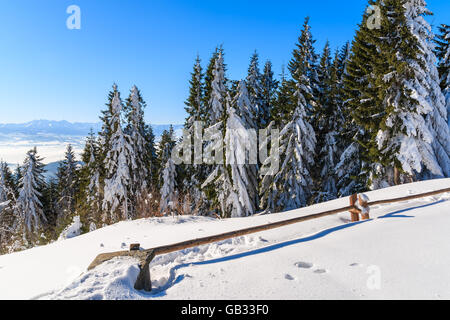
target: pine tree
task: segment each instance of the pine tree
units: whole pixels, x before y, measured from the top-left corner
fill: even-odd
[[[284,71],[284,67],[282,67],[281,77],[280,81],[280,85],[275,95],[275,99],[273,108],[271,110],[271,118],[274,122],[277,127],[281,128],[289,122],[291,118],[290,115],[292,115],[295,109],[296,104],[295,93],[295,87],[293,87],[291,82],[288,80],[286,75]]]
[[[220,50],[216,59],[214,68],[212,72],[213,76],[210,98],[207,105],[207,117],[208,121],[206,122],[208,127],[205,131],[205,135],[211,132],[214,137],[219,131],[221,135],[220,139],[223,139],[225,134],[224,129],[226,118],[226,100],[228,95],[226,86],[225,67],[223,56],[223,50]],[[220,206],[224,210],[223,199],[219,199],[220,194],[219,190],[215,187],[214,183],[209,182],[220,175],[224,168],[223,164],[213,164],[206,167],[206,179],[202,183],[201,189],[205,194],[208,200],[210,200],[211,206],[216,208],[209,208],[208,211],[211,209],[216,209]],[[209,148],[213,148],[213,142],[206,142],[204,150],[205,150],[204,159],[209,156],[208,153]]]
[[[297,99],[296,107],[292,115],[292,120],[286,124],[280,133],[279,142],[281,161],[281,166],[279,171],[273,177],[266,175],[262,182],[262,203],[265,204],[265,209],[271,212],[294,209],[307,205],[310,197],[313,186],[313,182],[310,173],[314,160],[316,141],[314,129],[308,121],[306,110],[307,103],[305,98],[302,93],[303,89],[303,81],[299,80],[296,84],[296,91],[294,95]],[[306,79],[301,74],[304,69],[298,66],[295,79]]]
[[[431,49],[431,28],[422,17],[430,12],[426,9],[424,1],[386,1],[381,8],[384,19],[381,28],[384,37],[376,39],[386,64],[385,68],[377,74],[377,82],[385,94],[382,103],[385,108],[386,112],[376,138],[382,164],[393,167],[394,173],[392,180],[384,177],[381,180],[390,184],[397,184],[408,178],[415,180],[417,175],[443,176],[449,174],[450,134],[448,126],[445,121],[447,117],[443,96],[440,90],[434,55]]]
[[[262,76],[260,72],[259,65],[259,54],[255,51],[251,57],[250,62],[248,69],[248,74],[246,80],[248,90],[248,94],[250,102],[251,110],[254,120],[257,122],[258,128],[264,128],[267,124],[264,116],[268,114],[268,110],[264,110],[263,97]]]
[[[339,102],[335,100],[334,92],[337,81],[335,68],[337,67],[334,63],[332,64],[330,48],[327,41],[323,51],[318,68],[318,94],[316,107],[313,111],[313,116],[314,126],[317,137],[317,144],[316,146],[317,152],[315,169],[313,174],[315,177],[315,189],[316,191],[315,202],[321,202],[331,200],[337,197],[336,179],[334,170],[339,158],[337,141],[338,133],[338,129],[342,123],[340,118],[341,114]]]
[[[102,207],[104,211],[104,216],[103,221],[114,223],[122,219],[131,219],[133,212],[132,202],[130,200],[130,191],[131,175],[130,170],[136,169],[134,150],[131,144],[131,137],[123,131],[121,118],[123,109],[123,104],[118,91],[116,91],[112,103],[112,112],[109,124],[112,133],[110,138],[106,156],[104,163],[106,171],[106,176],[104,190],[104,197]]]
[[[436,36],[436,41],[437,46],[435,50],[436,56],[438,60],[438,69],[440,80],[440,86],[444,96],[446,105],[447,113],[447,123],[450,128],[450,25],[442,24],[439,28],[440,34]]]
[[[274,74],[272,70],[272,64],[270,61],[266,61],[262,77],[262,103],[260,117],[261,128],[266,128],[272,120],[271,113],[272,115],[272,109],[275,103],[276,93],[279,83],[274,77]]]
[[[172,151],[176,144],[175,133],[172,125],[170,125],[169,130],[164,130],[162,134],[158,147],[157,155],[159,166],[158,174],[159,178],[159,182],[158,186],[161,188],[163,184],[163,171],[168,161],[171,157]]]
[[[58,216],[61,211],[60,203],[59,205],[60,195],[57,179],[52,178],[45,184],[42,190],[42,205],[45,217],[46,217],[47,221],[46,227],[47,233],[52,239],[56,239],[63,226],[57,226]]]
[[[22,167],[22,177],[19,186],[19,195],[17,199],[16,213],[18,217],[17,232],[22,234],[25,247],[38,240],[39,231],[42,231],[43,224],[47,221],[43,211],[41,199],[42,195],[42,190],[45,184],[43,174],[45,171],[43,168],[42,159],[37,154],[36,147],[28,152]]]
[[[302,31],[288,67],[292,77],[290,81],[282,80],[281,90],[290,95],[282,98],[283,105],[277,106],[278,112],[284,113],[286,122],[281,121],[283,128],[280,133],[279,144],[281,159],[281,169],[272,177],[266,174],[261,184],[262,203],[267,211],[295,209],[306,205],[309,201],[313,187],[313,181],[311,177],[311,171],[314,160],[316,144],[316,138],[314,130],[310,123],[311,115],[317,103],[316,95],[318,79],[315,63],[317,59],[313,46],[314,42],[311,34],[308,16],[304,23]]]
[[[75,210],[75,196],[78,191],[77,163],[72,146],[69,144],[67,147],[64,160],[60,162],[57,175],[58,177],[57,187],[59,196],[58,203],[58,211],[57,224],[59,229],[63,229],[72,219],[72,215]]]
[[[437,59],[438,59],[438,70],[440,78],[440,85],[443,92],[447,88],[449,84],[450,62],[450,25],[442,24],[438,28],[439,34],[436,35],[435,40],[436,46],[434,51]]]
[[[316,100],[318,77],[316,67],[317,55],[315,52],[314,45],[315,41],[312,36],[311,32],[311,28],[309,25],[309,17],[306,17],[304,22],[302,31],[295,49],[293,50],[292,57],[288,65],[288,69],[290,72],[293,80],[289,82],[294,92],[299,91],[306,101],[306,112],[308,117],[309,117],[316,104]]]
[[[370,14],[365,13],[352,44],[351,54],[345,67],[346,71],[343,75],[343,113],[345,120],[341,134],[345,141],[344,150],[336,171],[339,179],[339,195],[345,195],[357,192],[362,188],[372,185],[371,176],[379,166],[378,147],[374,141],[380,126],[381,120],[385,112],[382,106],[378,87],[375,83],[375,71],[382,69],[383,59],[380,52],[375,44],[375,38],[381,36],[381,29],[369,29],[367,22]],[[376,1],[369,1],[369,5],[376,5]]]
[[[225,78],[226,66],[223,60],[224,58],[224,51],[221,45],[215,49],[210,59],[204,76],[203,93],[203,99],[204,111],[201,118],[206,124],[208,127],[213,121],[209,117],[211,114],[211,108],[212,94],[214,90],[213,85],[214,78],[216,77],[215,72],[217,72],[216,63],[217,59],[221,56],[221,60],[219,64],[221,69],[223,73],[223,79],[220,79],[225,87],[227,83],[227,79]]]
[[[256,163],[256,147],[254,150],[255,157],[252,164],[251,160],[252,153],[251,148],[256,145],[256,138],[257,126],[252,111],[252,107],[247,89],[246,81],[240,80],[237,90],[237,94],[231,103],[228,107],[225,131],[225,137],[226,157],[232,185],[233,194],[231,216],[248,216],[254,214],[258,208],[258,167]]]
[[[219,50],[215,63],[213,71],[213,79],[211,85],[211,89],[210,100],[208,101],[207,118],[207,124],[212,125],[222,120],[225,113],[224,104],[227,89],[226,89],[225,66],[224,68],[223,54],[222,50]]]
[[[135,168],[131,171],[130,196],[134,210],[130,215],[134,217],[139,214],[136,210],[138,204],[144,203],[147,197],[150,186],[152,183],[152,177],[151,172],[153,160],[153,152],[149,146],[154,142],[146,140],[147,133],[146,125],[144,119],[144,109],[146,105],[137,87],[133,86],[126,104],[127,120],[128,118],[127,126],[125,131],[130,138],[131,145],[133,149],[132,153],[134,156]]]
[[[332,74],[332,86],[330,102],[336,107],[336,126],[338,134],[335,138],[339,157],[336,164],[335,170],[335,174],[337,181],[337,195],[340,197],[348,196],[355,193],[366,191],[366,181],[361,177],[362,163],[361,158],[362,148],[358,141],[363,140],[359,138],[360,129],[353,119],[351,114],[351,110],[345,102],[346,96],[345,87],[345,79],[350,76],[347,71],[347,66],[349,62],[351,49],[349,43],[346,43],[336,55],[333,63]]]
[[[204,102],[203,82],[204,76],[201,65],[201,59],[197,56],[191,76],[191,80],[189,81],[190,87],[189,92],[189,96],[185,103],[186,106],[185,109],[188,115],[185,122],[185,129],[189,131],[193,128],[194,122],[202,120],[202,115],[204,115],[204,107],[203,100]]]
[[[100,153],[101,151],[99,143],[91,128],[89,135],[86,139],[85,147],[81,156],[82,164],[78,174],[79,186],[76,196],[76,209],[80,217],[83,227],[83,231],[90,231],[90,226],[94,226],[96,230],[97,225],[101,225],[101,214],[103,198],[102,190],[100,182],[100,174],[103,165],[100,161]]]
[[[2,161],[0,161],[0,203],[1,203],[12,200],[12,199],[14,195],[14,186],[13,175],[11,171],[6,163]]]
[[[14,233],[14,225],[15,217],[13,212],[15,204],[15,197],[13,177],[11,172],[9,168],[6,163],[0,161],[0,254],[7,253],[11,238]]]
[[[189,197],[190,206],[189,211],[194,212],[198,210],[206,210],[207,204],[206,196],[201,189],[201,182],[205,180],[208,173],[206,165],[202,164],[202,154],[194,151],[194,142],[196,138],[200,142],[203,131],[196,127],[195,123],[204,120],[206,111],[204,107],[204,75],[202,70],[200,58],[197,56],[191,76],[189,94],[189,96],[185,103],[185,109],[188,114],[184,126],[185,131],[191,136],[191,142],[192,146],[191,151],[192,155],[197,158],[191,159],[191,164],[181,166],[184,172],[185,178],[182,184],[184,194]]]
[[[203,183],[201,187],[207,190],[207,194],[212,203],[212,209],[223,218],[228,218],[241,212],[242,207],[235,189],[234,190],[230,169],[227,165],[227,155],[226,153],[221,162],[214,164],[211,172],[207,179]],[[226,92],[221,106],[224,111],[220,118],[209,130],[214,130],[214,136],[218,135],[217,138],[227,140],[227,114],[230,109],[231,102],[231,98],[228,92]],[[216,152],[223,152],[223,150],[216,150]]]
[[[160,193],[161,193],[160,206],[160,212],[166,215],[172,214],[172,215],[176,214],[178,193],[176,189],[176,175],[177,177],[176,168],[173,160],[170,156],[166,163],[162,172],[162,185]]]

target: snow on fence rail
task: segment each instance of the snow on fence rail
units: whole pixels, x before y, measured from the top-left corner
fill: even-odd
[[[404,201],[450,192],[450,188],[447,188],[424,193],[370,202],[368,198],[364,194],[358,195],[355,194],[349,197],[350,206],[329,210],[309,215],[242,229],[216,235],[193,239],[177,243],[157,247],[149,249],[141,249],[139,244],[132,244],[129,251],[122,251],[99,254],[89,266],[88,271],[103,263],[115,257],[126,256],[136,257],[139,261],[140,272],[134,286],[136,290],[144,290],[149,292],[152,288],[151,283],[149,265],[152,260],[155,256],[215,242],[227,239],[263,231],[301,222],[319,218],[337,213],[349,211],[351,215],[352,222],[359,220],[359,214],[364,219],[369,219],[369,207],[375,205]]]

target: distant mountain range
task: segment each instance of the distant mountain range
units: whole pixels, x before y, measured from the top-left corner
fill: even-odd
[[[45,158],[44,162],[50,164],[63,158],[67,144],[71,144],[78,155],[84,147],[85,140],[91,129],[97,134],[101,128],[101,123],[86,123],[62,121],[40,120],[30,121],[30,122],[15,124],[0,124],[0,160],[13,164],[22,163],[27,151],[36,146],[39,154]],[[157,142],[164,131],[169,129],[170,124],[156,124],[152,126]],[[181,136],[183,125],[178,125],[174,124],[173,127],[177,136]]]
[[[29,136],[32,138],[56,136],[87,136],[92,128],[95,134],[101,130],[101,122],[93,123],[86,123],[62,121],[40,120],[35,120],[26,123],[12,124],[0,124],[0,139],[5,140],[7,137],[12,135],[17,136],[23,135],[24,136]],[[155,136],[159,137],[163,131],[168,129],[170,125],[168,124],[152,124]],[[173,124],[174,130],[179,130],[184,126]]]

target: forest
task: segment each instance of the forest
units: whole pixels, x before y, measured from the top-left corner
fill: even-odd
[[[260,62],[257,50],[251,55],[246,79],[235,80],[227,78],[226,49],[218,45],[205,66],[199,56],[194,62],[185,107],[187,115],[184,125],[184,134],[195,134],[195,123],[203,122],[202,135],[213,129],[229,150],[221,162],[212,164],[192,159],[191,164],[175,164],[172,151],[182,143],[183,137],[177,137],[173,129],[166,130],[157,142],[150,125],[144,121],[144,112],[148,107],[140,90],[134,85],[126,96],[122,96],[117,85],[113,85],[101,114],[102,128],[100,132],[92,132],[87,138],[82,156],[78,160],[70,144],[60,164],[56,179],[45,180],[43,160],[35,147],[27,153],[22,165],[13,170],[5,163],[0,163],[0,253],[14,252],[55,241],[77,221],[80,233],[86,233],[117,222],[155,216],[190,215],[206,215],[220,219],[286,211],[357,193],[415,181],[450,177],[450,25],[440,25],[436,36],[425,17],[430,14],[423,1],[370,0],[368,4],[379,7],[380,25],[375,28],[369,23],[373,17],[371,13],[364,13],[352,41],[335,50],[328,44],[318,53],[308,17],[304,20],[288,64],[279,71],[274,71],[270,61]],[[279,129],[279,136],[269,135],[267,139],[258,143],[257,149],[268,148],[269,152],[279,155],[279,169],[271,174],[260,174],[269,163],[230,163],[229,158],[238,156],[236,151],[245,147],[236,129],[254,130]],[[216,148],[211,143],[205,142],[205,148]]]

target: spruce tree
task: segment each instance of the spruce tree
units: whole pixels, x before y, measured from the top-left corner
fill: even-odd
[[[216,76],[215,74],[216,66],[216,61],[221,55],[220,67],[223,72],[223,84],[225,87],[227,83],[227,79],[225,78],[226,66],[224,62],[224,51],[221,45],[215,49],[210,59],[204,76],[203,93],[203,98],[204,112],[202,112],[202,119],[208,127],[212,122],[209,117],[211,114],[211,108],[212,94],[215,89],[213,87],[213,82]]]
[[[146,106],[145,102],[142,97],[140,92],[136,86],[133,86],[126,103],[126,111],[127,125],[125,131],[130,138],[130,143],[133,149],[134,160],[135,166],[131,172],[130,195],[130,200],[132,203],[132,208],[135,211],[130,214],[134,217],[139,214],[136,210],[138,204],[144,203],[147,197],[149,188],[152,183],[151,175],[152,159],[153,158],[152,151],[147,146],[153,142],[146,140],[146,125],[144,119],[144,110]]]
[[[166,163],[162,172],[162,186],[160,191],[161,195],[160,204],[160,212],[165,215],[172,215],[176,214],[177,205],[178,193],[176,189],[177,185],[176,180],[177,174],[175,165],[173,160],[170,156]]]
[[[38,156],[36,148],[28,151],[22,167],[22,176],[19,185],[19,195],[17,199],[16,214],[18,218],[17,229],[16,231],[22,235],[23,243],[26,247],[38,240],[39,234],[47,220],[44,214],[41,199],[42,201],[42,191],[45,185],[43,173],[45,172],[41,157]]]
[[[252,107],[246,85],[246,81],[242,80],[239,83],[236,96],[228,107],[225,134],[226,157],[234,193],[237,197],[232,200],[232,212],[231,216],[248,216],[254,214],[258,209],[259,200],[258,197],[258,166],[256,162],[256,156],[257,148],[253,149],[254,160],[251,164],[252,148],[256,147],[257,127],[252,111]]]
[[[81,168],[79,170],[79,187],[76,197],[77,209],[76,209],[80,216],[83,227],[86,232],[90,230],[90,226],[95,226],[96,227],[101,225],[101,214],[103,198],[102,193],[103,191],[100,184],[100,175],[103,165],[100,161],[100,157],[101,147],[91,128],[89,135],[86,139],[85,147],[81,156],[82,164]]]
[[[226,92],[227,90],[226,85],[225,70],[222,50],[220,50],[215,61],[213,72],[213,79],[211,85],[211,89],[210,98],[208,102],[207,115],[207,124],[213,125],[222,120],[225,113],[224,103],[226,96]]]
[[[248,69],[248,74],[246,80],[251,109],[252,114],[259,128],[267,126],[264,116],[267,114],[268,110],[264,110],[263,98],[262,76],[259,67],[259,54],[255,51],[251,57],[250,62]]]
[[[375,39],[381,35],[381,31],[377,28],[369,29],[367,22],[370,14],[365,13],[354,38],[350,55],[343,76],[343,113],[345,120],[341,135],[345,141],[345,146],[337,170],[339,181],[339,195],[345,195],[357,192],[361,189],[372,184],[371,180],[372,174],[379,166],[378,147],[375,140],[382,118],[385,113],[381,103],[382,95],[379,94],[378,86],[374,82],[377,70],[382,69],[383,59],[375,43]],[[369,5],[376,5],[376,1],[369,1]]]
[[[437,34],[434,40],[436,44],[435,51],[436,58],[438,59],[438,66],[437,68],[439,73],[440,79],[440,85],[443,92],[448,86],[448,79],[450,71],[450,26],[445,24],[441,24],[438,28],[439,34]]]
[[[190,86],[189,91],[189,96],[185,103],[186,106],[185,109],[188,115],[185,122],[185,129],[189,131],[193,128],[194,122],[201,121],[204,114],[204,94],[203,90],[204,82],[203,84],[204,77],[199,56],[197,56],[191,76],[189,83]]]
[[[60,162],[57,175],[58,179],[57,185],[58,193],[58,210],[57,225],[59,229],[63,229],[72,219],[72,215],[75,210],[75,197],[78,190],[77,162],[75,156],[72,146],[69,144],[67,147],[64,160]]]
[[[318,92],[317,103],[313,111],[313,120],[315,131],[317,136],[316,155],[315,166],[313,174],[315,177],[315,202],[321,202],[330,200],[336,198],[337,194],[335,168],[339,158],[337,141],[338,133],[338,129],[342,123],[340,119],[341,114],[339,102],[335,100],[334,92],[337,81],[336,76],[335,64],[332,64],[330,48],[327,41],[323,51],[318,68]]]
[[[262,77],[262,84],[261,82],[262,90],[262,103],[260,117],[261,120],[259,122],[261,123],[260,128],[266,128],[272,120],[271,113],[272,115],[272,109],[274,105],[276,97],[276,93],[279,83],[274,77],[274,74],[272,68],[272,64],[270,61],[266,61]]]
[[[316,68],[316,64],[318,57],[315,52],[314,45],[315,41],[312,36],[311,32],[311,28],[309,24],[309,17],[306,17],[295,49],[293,50],[292,57],[288,65],[288,69],[290,72],[293,80],[289,82],[294,92],[299,91],[306,101],[306,109],[307,115],[309,118],[316,104],[317,96],[316,98],[317,91],[318,77]]]
[[[116,91],[112,103],[112,112],[108,125],[111,129],[111,135],[107,149],[107,153],[104,162],[106,173],[102,208],[104,212],[103,222],[107,222],[114,223],[118,221],[133,218],[134,209],[130,200],[130,195],[131,171],[136,168],[134,149],[131,144],[131,137],[125,133],[122,127],[122,119],[123,104],[118,91]]]
[[[292,120],[288,122],[280,132],[279,141],[279,153],[281,156],[281,165],[279,170],[274,177],[266,175],[262,182],[262,202],[266,210],[273,212],[294,209],[307,205],[309,201],[313,187],[313,182],[311,176],[311,168],[314,162],[314,158],[316,145],[316,139],[314,129],[308,121],[306,110],[307,108],[307,102],[302,93],[303,89],[303,81],[306,77],[301,75],[304,69],[300,63],[296,73],[295,79],[299,79],[296,83],[296,90],[294,94],[297,100],[295,109],[291,117]]]
[[[191,142],[192,146],[191,151],[193,156],[198,158],[191,158],[191,163],[187,165],[185,164],[181,166],[184,172],[185,178],[183,183],[183,193],[189,198],[190,206],[189,212],[193,212],[197,210],[205,210],[207,205],[206,195],[201,189],[201,184],[206,178],[208,173],[206,165],[202,163],[202,154],[194,151],[194,140],[200,141],[204,131],[195,126],[196,122],[204,121],[205,116],[204,91],[204,75],[202,70],[200,58],[197,56],[191,76],[189,94],[188,98],[185,103],[185,109],[188,115],[185,121],[184,128],[187,133],[191,136]]]
[[[16,200],[13,184],[14,186],[13,176],[9,168],[6,163],[0,161],[0,254],[7,253],[12,237],[14,233],[14,226],[15,218],[14,214],[15,198]]]
[[[394,167],[394,174],[391,181],[388,176],[381,179],[384,183],[397,184],[408,179],[417,180],[417,175],[424,176],[441,176],[449,174],[450,134],[448,126],[445,121],[447,117],[443,96],[439,88],[439,81],[431,45],[431,28],[422,17],[429,13],[423,1],[385,1],[380,8],[384,18],[381,27],[382,37],[376,39],[376,44],[382,53],[385,63],[385,68],[377,73],[376,83],[384,93],[382,104],[386,111],[376,138],[382,165]]]
[[[444,96],[446,105],[447,113],[447,123],[450,128],[450,25],[442,24],[439,28],[439,33],[436,37],[435,41],[437,45],[435,50],[436,56],[438,60],[438,69],[440,80],[440,86]]]
[[[288,80],[283,66],[282,69],[280,82],[280,86],[276,92],[275,97],[273,108],[271,110],[271,120],[275,122],[276,127],[281,128],[289,122],[290,120],[296,105],[295,92],[295,87],[293,87],[291,81]]]
[[[14,184],[13,175],[10,169],[6,163],[2,161],[0,161],[0,203],[1,203],[12,200],[14,196],[14,188],[15,188]]]

